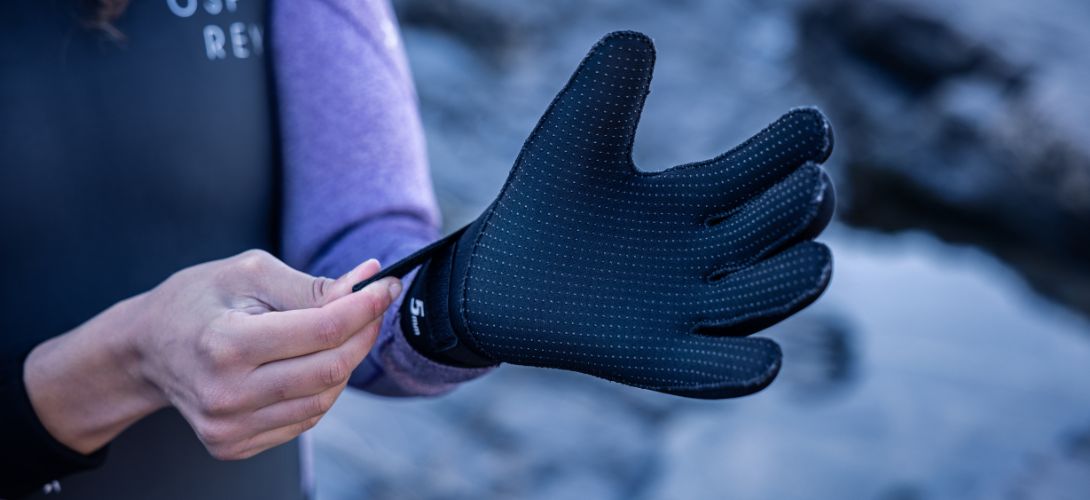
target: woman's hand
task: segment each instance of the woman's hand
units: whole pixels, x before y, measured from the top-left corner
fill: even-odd
[[[28,357],[24,377],[31,401],[45,427],[63,444],[86,454],[106,444],[129,425],[160,408],[171,404],[181,412],[213,456],[222,459],[242,459],[287,441],[315,425],[344,389],[351,371],[363,360],[376,339],[384,312],[400,291],[400,283],[393,278],[380,281],[353,295],[351,285],[376,273],[380,265],[371,259],[336,281],[313,277],[294,270],[265,252],[252,251],[224,260],[207,263],[180,271],[152,290],[114,306],[73,331],[39,345]]]

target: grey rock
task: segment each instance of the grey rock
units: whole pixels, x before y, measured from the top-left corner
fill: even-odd
[[[831,115],[838,133],[837,163],[844,168],[837,177],[845,193],[840,216],[849,223],[882,230],[925,229],[951,241],[981,245],[1015,265],[1039,291],[1090,314],[1090,200],[1090,99],[1083,84],[1090,75],[1090,53],[1076,48],[1090,46],[1090,34],[1084,28],[1089,10],[1084,2],[1049,0],[1029,3],[1004,0],[985,3],[956,0],[835,0],[810,2],[797,14],[801,43],[797,44],[799,72]]]

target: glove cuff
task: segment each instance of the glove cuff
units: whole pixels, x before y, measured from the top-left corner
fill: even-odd
[[[438,250],[423,266],[414,279],[399,310],[399,320],[402,331],[408,343],[423,356],[436,362],[456,367],[475,368],[494,366],[499,363],[474,348],[467,339],[468,333],[457,329],[453,320],[457,312],[457,304],[453,304],[450,295],[452,269],[455,245],[449,244]]]

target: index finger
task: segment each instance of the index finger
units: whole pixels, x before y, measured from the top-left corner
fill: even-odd
[[[399,279],[391,277],[375,282],[357,293],[349,294],[317,308],[269,312],[256,315],[243,315],[239,320],[242,348],[246,358],[257,363],[263,363],[300,356],[337,347],[373,321],[380,320],[392,301],[400,294],[401,286]]]

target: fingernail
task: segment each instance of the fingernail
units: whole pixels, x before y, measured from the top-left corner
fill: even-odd
[[[388,290],[391,300],[396,300],[400,294],[402,290],[402,285],[400,281],[395,279],[388,285]]]

